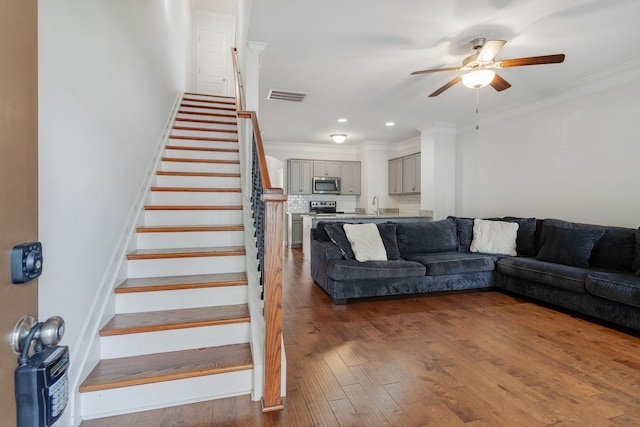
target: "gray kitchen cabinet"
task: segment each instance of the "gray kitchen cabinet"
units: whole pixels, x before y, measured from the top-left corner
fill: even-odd
[[[359,195],[361,192],[361,162],[340,162],[341,191],[341,194],[346,195]]]
[[[421,153],[418,153],[403,157],[403,194],[413,194],[420,193],[421,189]]]
[[[388,194],[392,195],[397,194],[403,194],[403,162],[402,158],[397,158],[389,160],[388,165],[389,172],[388,181]]]
[[[317,160],[313,160],[313,176],[321,176],[338,177],[340,176],[341,162],[337,161]]]
[[[288,194],[312,194],[313,160],[297,159],[289,159],[287,162],[287,188]]]

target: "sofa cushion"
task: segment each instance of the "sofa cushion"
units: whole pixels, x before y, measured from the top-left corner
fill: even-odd
[[[503,257],[496,262],[496,270],[503,274],[568,290],[581,293],[585,293],[585,282],[586,276],[590,273],[589,269],[542,261],[535,258],[523,257]]]
[[[543,225],[544,232],[544,224],[548,224],[569,227],[579,229],[604,229],[604,235],[596,243],[593,248],[589,262],[590,266],[625,271],[638,270],[633,268],[634,256],[636,254],[635,243],[635,237],[636,231],[631,228],[595,225],[569,222],[555,219],[545,219]],[[542,239],[540,243],[545,243]]]
[[[380,236],[384,244],[388,260],[396,260],[400,258],[400,253],[398,247],[397,237],[396,230],[396,223],[388,221],[388,222],[376,224],[378,228]]]
[[[604,228],[580,228],[559,226],[545,222],[543,226],[542,246],[537,256],[539,260],[572,266],[588,268],[590,266],[589,261],[595,243],[601,238],[604,233]]]
[[[536,254],[535,240],[536,224],[536,218],[520,218],[507,216],[502,219],[504,221],[517,223],[519,226],[517,233],[517,254],[520,256],[535,256]]]
[[[429,222],[400,222],[396,224],[398,246],[401,256],[413,254],[418,254],[456,251],[457,247],[456,227],[454,219],[446,219],[442,220]]]
[[[424,276],[426,269],[422,264],[415,262],[403,260],[375,261],[369,261],[361,262],[354,260],[341,260],[329,260],[327,267],[327,276],[336,281],[395,278],[418,277]]]
[[[418,262],[426,267],[426,275],[431,276],[446,275],[462,273],[470,273],[488,271],[493,271],[495,268],[495,263],[493,257],[487,255],[458,252],[444,252],[440,253],[417,254],[406,256],[407,260]]]
[[[343,225],[345,222],[322,221],[318,221],[315,228],[316,230],[316,240],[321,241],[331,241],[330,237],[326,231],[326,226],[335,225]]]
[[[586,279],[586,288],[587,292],[600,297],[637,307],[640,307],[640,278],[630,274],[601,272],[595,272],[589,274]]]
[[[346,235],[343,228],[343,225],[338,223],[334,224],[328,223],[321,227],[328,237],[340,250],[344,259],[354,259],[355,257],[352,249],[351,244]]]
[[[519,227],[518,223],[513,223],[501,221],[474,219],[473,238],[470,248],[470,252],[476,252],[492,254],[500,254],[513,256],[517,255],[516,246],[517,231]]]
[[[636,271],[636,275],[640,277],[640,228],[638,228],[635,233],[635,253],[634,260],[632,265],[632,269]]]
[[[343,259],[356,259],[351,246],[343,228],[345,222],[323,222],[322,231],[327,236],[327,240],[332,242],[341,250]],[[392,222],[385,222],[387,223],[376,224],[385,248],[388,260],[400,259],[400,253],[398,247],[396,233],[396,224]],[[322,240],[318,238],[319,242]]]
[[[456,225],[457,239],[457,248],[458,252],[470,252],[470,246],[473,239],[473,232],[474,218],[447,217],[455,220]]]
[[[356,260],[361,261],[387,261],[386,251],[377,226],[373,223],[368,223],[364,224],[344,224],[343,229],[349,241]]]
[[[590,265],[597,267],[628,272],[632,271],[632,267],[635,251],[635,230],[630,228],[605,226],[603,236],[595,245],[592,252],[590,260]]]

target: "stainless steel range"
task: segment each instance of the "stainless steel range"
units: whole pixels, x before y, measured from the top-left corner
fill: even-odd
[[[309,209],[310,213],[317,214],[331,214],[340,213],[342,212],[337,212],[336,207],[336,201],[309,201]]]

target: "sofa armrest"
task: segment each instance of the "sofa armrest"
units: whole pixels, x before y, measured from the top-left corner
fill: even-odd
[[[311,276],[316,282],[324,286],[327,280],[327,265],[330,260],[342,259],[342,254],[339,248],[332,242],[321,241],[315,240],[311,240]]]

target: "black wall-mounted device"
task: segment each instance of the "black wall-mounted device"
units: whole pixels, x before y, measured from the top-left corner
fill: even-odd
[[[42,246],[41,242],[28,242],[13,246],[11,253],[11,269],[12,283],[17,284],[25,283],[40,276],[42,272],[43,263]]]

